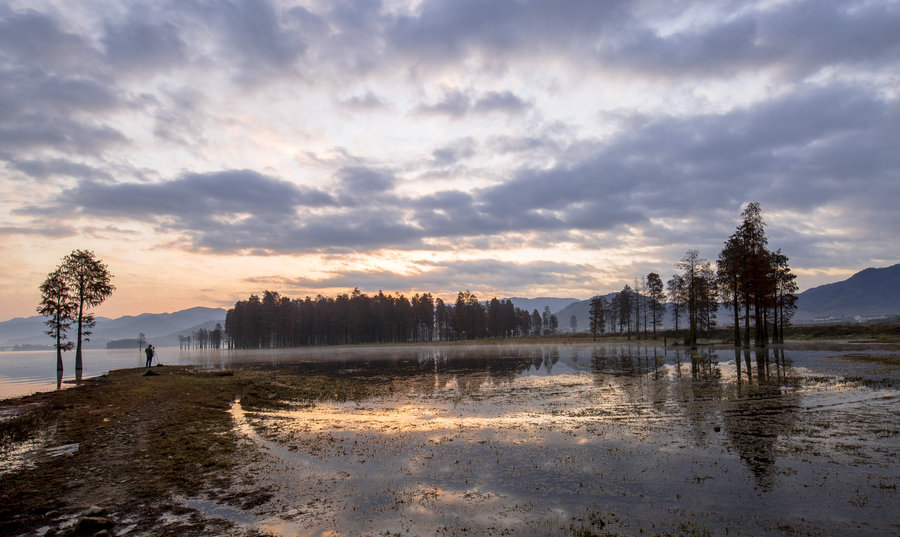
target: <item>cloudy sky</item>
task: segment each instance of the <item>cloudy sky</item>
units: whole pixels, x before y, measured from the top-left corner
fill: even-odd
[[[41,281],[73,248],[91,249],[110,266],[118,290],[97,312],[107,316],[170,311],[198,305],[223,306],[268,288],[293,297],[350,291],[433,292],[447,298],[466,288],[481,298],[548,295],[580,298],[620,289],[636,276],[657,270],[666,280],[687,248],[713,260],[749,201],[761,202],[771,246],[788,254],[802,289],[843,279],[862,268],[900,262],[900,2],[851,0],[682,2],[667,0],[411,0],[359,1],[235,0],[109,1],[6,0],[0,7],[0,318],[34,315]]]

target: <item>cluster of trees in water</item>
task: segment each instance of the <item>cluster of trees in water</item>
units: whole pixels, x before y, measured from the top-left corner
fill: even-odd
[[[645,337],[649,320],[654,339],[668,300],[674,316],[676,335],[682,318],[688,323],[687,343],[696,348],[698,333],[714,328],[720,303],[731,308],[734,344],[750,347],[751,333],[756,346],[764,346],[770,342],[783,343],[785,330],[797,306],[796,276],[791,272],[786,255],[779,249],[770,252],[760,205],[754,201],[743,210],[741,223],[725,243],[717,258],[715,270],[710,261],[700,256],[698,250],[689,250],[676,266],[679,270],[666,282],[664,291],[661,277],[655,272],[634,281],[634,288],[627,285],[609,301],[601,295],[591,299],[590,330],[595,336],[606,331],[640,335],[642,322]]]
[[[719,304],[727,305],[733,313],[734,344],[749,346],[751,331],[756,346],[783,341],[784,328],[788,324],[797,302],[795,276],[790,270],[787,257],[779,250],[770,252],[760,205],[753,202],[742,213],[742,221],[719,254],[715,267],[696,250],[689,250],[676,265],[677,271],[666,283],[656,271],[635,280],[610,298],[595,296],[590,303],[590,330],[594,335],[623,334],[655,338],[668,308],[674,315],[676,335],[682,322],[687,325],[686,342],[695,348],[699,333],[710,330],[715,324]],[[291,299],[271,290],[238,302],[227,312],[224,330],[229,345],[240,348],[255,348],[363,343],[387,343],[492,338],[513,338],[556,333],[559,326],[558,318],[546,307],[543,313],[520,309],[509,300],[480,301],[470,291],[459,291],[455,303],[449,304],[429,293],[417,294],[411,298],[379,292],[371,297],[355,288],[352,293],[329,297]],[[570,323],[574,332],[578,320],[573,318]]]
[[[197,330],[193,331],[191,336],[181,335],[178,336],[179,348],[185,349],[188,348],[214,349],[221,349],[226,340],[225,331],[220,323],[216,323],[212,330],[202,327]]]
[[[470,291],[459,291],[455,304],[449,304],[429,293],[416,294],[410,299],[403,295],[384,294],[380,291],[372,297],[355,288],[352,293],[329,297],[294,299],[266,290],[262,296],[252,295],[246,300],[239,301],[226,314],[225,331],[232,347],[248,348],[365,343],[387,343],[518,337],[554,333],[558,328],[558,318],[546,307],[542,315],[536,310],[529,312],[517,307],[509,300],[493,299],[483,304]]]

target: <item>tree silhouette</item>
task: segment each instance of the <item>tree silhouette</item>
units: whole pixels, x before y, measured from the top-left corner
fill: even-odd
[[[91,329],[95,324],[94,316],[88,309],[99,305],[109,297],[115,288],[111,283],[112,276],[106,265],[99,260],[92,251],[84,250],[75,250],[64,258],[59,270],[61,276],[70,290],[74,306],[73,319],[77,327],[75,365],[76,372],[83,369],[82,350],[82,341],[88,341]]]
[[[701,321],[701,310],[708,288],[708,284],[704,273],[709,270],[709,261],[700,257],[698,250],[688,250],[685,255],[676,266],[682,271],[681,277],[684,281],[687,297],[687,304],[689,320],[689,337],[688,341],[691,348],[696,348],[698,328]]]
[[[594,296],[590,302],[590,330],[595,342],[598,332],[603,335],[605,324],[605,317],[608,306],[605,297],[601,296]]]
[[[666,295],[665,297],[664,285],[659,274],[652,272],[647,275],[646,280],[652,326],[653,339],[656,339],[656,333],[657,327],[661,325],[665,311]]]
[[[67,340],[67,331],[71,327],[76,305],[73,300],[72,293],[59,267],[50,273],[40,287],[41,293],[41,301],[37,309],[37,313],[50,318],[44,322],[48,325],[47,334],[54,338],[57,355],[57,371],[63,371],[62,351],[72,350],[73,342]]]

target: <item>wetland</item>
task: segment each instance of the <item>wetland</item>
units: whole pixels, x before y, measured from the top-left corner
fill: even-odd
[[[154,368],[158,375],[143,376],[143,369],[114,371],[81,387],[2,402],[1,531],[14,535],[72,534],[91,506],[102,508],[115,535],[763,535],[892,535],[900,532],[897,495],[900,399],[900,347],[892,344],[806,343],[747,350],[709,346],[696,353],[654,345],[621,343],[351,347],[226,354],[196,365]]]

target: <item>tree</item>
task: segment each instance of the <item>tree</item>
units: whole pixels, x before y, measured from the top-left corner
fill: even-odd
[[[220,323],[216,323],[214,330],[210,332],[211,346],[216,349],[220,349],[222,344],[223,336],[223,328]]]
[[[742,280],[744,272],[743,254],[739,236],[735,233],[726,241],[725,246],[719,254],[717,262],[717,279],[720,290],[727,299],[727,304],[731,306],[734,326],[733,331],[734,346],[741,346],[740,319],[740,301],[743,285]]]
[[[642,279],[634,278],[634,286],[632,296],[634,303],[633,308],[634,314],[636,339],[641,339],[641,323],[643,308],[642,294],[644,291],[644,283]]]
[[[539,336],[543,333],[542,328],[543,324],[541,315],[536,308],[532,310],[531,319],[531,324],[533,335]]]
[[[112,276],[106,265],[99,260],[92,251],[84,250],[75,250],[64,258],[59,270],[64,280],[71,291],[74,307],[74,321],[77,327],[75,365],[76,371],[83,369],[82,350],[82,342],[87,341],[95,322],[93,314],[88,309],[99,305],[109,297],[115,288],[111,283]]]
[[[647,287],[652,323],[653,338],[656,339],[656,333],[657,327],[661,325],[665,311],[665,306],[666,298],[663,283],[659,274],[651,271],[646,277]]]
[[[606,309],[606,315],[610,333],[617,333],[621,332],[619,323],[620,303],[620,297],[618,293],[614,293],[611,298]]]
[[[631,339],[631,330],[632,312],[634,311],[632,297],[634,293],[629,285],[626,284],[624,288],[617,295],[618,298],[620,331],[621,333],[623,328],[627,328],[627,338]]]
[[[607,305],[605,297],[601,296],[594,296],[590,302],[590,329],[594,342],[598,333],[603,334],[605,321],[605,316]]]
[[[772,254],[772,265],[774,276],[775,291],[773,329],[773,343],[784,343],[784,330],[796,308],[798,298],[796,294],[798,287],[796,283],[796,275],[792,273],[788,264],[788,257],[782,253],[781,248]]]
[[[667,283],[667,289],[673,308],[675,336],[677,341],[678,335],[679,323],[680,315],[687,302],[685,290],[685,282],[681,275],[675,274]]]
[[[683,279],[687,293],[687,303],[690,329],[688,341],[692,349],[696,348],[698,327],[702,320],[701,315],[701,308],[709,286],[705,274],[711,272],[709,261],[700,257],[698,250],[689,250],[676,266],[682,270],[681,278]]]
[[[54,338],[57,355],[57,371],[63,371],[62,351],[72,350],[73,343],[67,340],[67,330],[71,328],[75,307],[72,295],[60,268],[55,269],[40,286],[41,294],[41,301],[37,309],[38,313],[49,318],[45,322],[48,327],[47,334]]]
[[[573,334],[577,331],[578,322],[577,315],[573,314],[570,318],[570,322],[569,323]]]
[[[764,346],[766,341],[763,311],[770,273],[770,254],[767,248],[767,239],[765,231],[765,223],[762,217],[761,208],[759,202],[750,202],[742,213],[742,221],[737,230],[736,234],[743,263],[740,281],[745,309],[745,323],[744,346],[749,348],[749,336],[750,308],[753,307],[754,329],[754,340],[756,346]]]
[[[138,341],[139,349],[139,353],[143,348],[143,346],[147,344],[146,335],[142,332],[140,332],[137,339]]]
[[[548,328],[550,334],[555,334],[559,326],[559,322],[558,318],[556,314],[551,314],[548,321]]]

